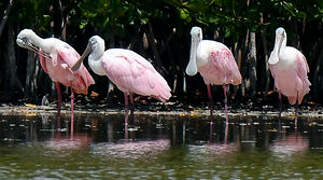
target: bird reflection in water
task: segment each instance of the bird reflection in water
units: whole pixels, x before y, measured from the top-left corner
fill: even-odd
[[[113,133],[114,129],[113,130],[114,126],[112,121],[108,121],[108,131],[111,133],[108,133],[108,142],[95,143],[91,144],[91,153],[98,155],[102,155],[111,158],[128,158],[135,159],[148,157],[152,157],[156,155],[169,149],[171,145],[170,140],[162,137],[158,137],[157,139],[141,139],[136,136],[141,127],[140,125],[136,125],[139,119],[132,119],[128,123],[124,123],[124,139],[114,139],[110,137]],[[145,124],[149,124],[150,119],[144,119]],[[146,128],[150,129],[151,127]],[[145,136],[152,137],[147,135]]]
[[[214,137],[214,132],[213,132],[215,127],[214,126],[214,117],[212,116],[209,117],[210,121],[209,122],[210,126],[209,141],[209,143],[213,143],[214,142],[213,135]],[[229,128],[229,124],[225,124],[224,140],[224,144],[228,144],[228,138]]]
[[[214,134],[213,129],[214,131],[214,126],[216,125],[213,120],[213,118],[214,117],[210,116],[210,129],[209,142],[206,146],[206,150],[208,153],[215,154],[219,154],[230,153],[238,151],[239,144],[235,142],[229,143],[229,139],[228,141],[229,135],[229,128],[230,124],[225,123],[225,126],[224,137],[223,141],[217,142],[215,142],[213,138]]]
[[[52,134],[54,136],[44,143],[44,147],[57,151],[65,151],[72,150],[87,149],[91,143],[92,141],[92,137],[91,137],[86,133],[74,132],[74,123],[69,126],[68,125],[68,121],[66,121],[66,128],[62,128],[62,124],[61,115],[58,115],[57,118],[56,130],[56,134]],[[45,117],[47,116],[43,116],[41,117]]]
[[[126,142],[135,140],[135,134],[138,130],[140,127],[135,125],[135,123],[134,114],[132,110],[129,117],[129,119],[128,123],[124,123],[124,141]]]
[[[295,154],[295,153],[300,154],[301,154],[307,151],[309,147],[309,139],[305,137],[295,128],[295,131],[290,134],[287,134],[286,130],[283,129],[283,130],[280,137],[276,140],[274,142],[271,146],[270,149],[277,157],[286,158],[291,156]]]

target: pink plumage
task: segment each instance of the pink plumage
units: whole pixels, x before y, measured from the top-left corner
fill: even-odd
[[[133,95],[134,93],[145,96],[151,96],[159,100],[164,102],[168,100],[171,96],[170,89],[166,81],[154,68],[148,61],[138,54],[130,50],[124,49],[117,49],[119,48],[105,50],[105,44],[104,40],[100,37],[96,35],[90,38],[87,47],[84,52],[80,59],[72,66],[72,71],[76,71],[80,66],[87,55],[90,54],[88,59],[88,63],[92,70],[97,74],[101,76],[105,75],[124,93],[125,107],[125,123],[127,128],[128,122],[128,96],[130,96],[130,100],[133,108],[134,102]]]
[[[86,94],[89,86],[95,82],[85,67],[81,63],[80,68],[77,72],[73,73],[70,69],[73,64],[80,58],[80,55],[68,44],[58,39],[54,38],[47,38],[45,39],[41,38],[34,32],[30,29],[24,29],[18,34],[16,42],[21,47],[32,51],[40,55],[40,59],[41,65],[44,70],[56,84],[58,88],[59,84],[56,83],[62,83],[63,85],[71,87],[74,91],[78,93],[82,93]],[[58,89],[59,97],[60,95],[60,90]]]
[[[216,41],[208,40],[203,40],[202,31],[201,27],[192,27],[191,32],[191,41],[190,60],[186,68],[186,74],[191,76],[195,75],[199,72],[203,78],[208,90],[208,94],[210,103],[210,108],[209,106],[211,116],[213,116],[213,101],[212,94],[211,85],[222,85],[224,90],[225,102],[225,108],[226,124],[229,124],[227,109],[227,104],[226,85],[229,84],[238,85],[241,83],[242,79],[239,69],[233,56],[231,52],[228,47],[221,43]]]
[[[289,103],[294,105],[297,101],[300,105],[303,99],[303,98],[310,90],[309,86],[311,85],[310,81],[308,79],[307,73],[309,72],[309,68],[306,61],[305,57],[299,52],[298,51],[296,55],[295,53],[295,58],[294,65],[287,69],[281,69],[279,63],[273,65],[269,65],[270,70],[275,81],[275,88],[284,95],[288,97]]]
[[[231,52],[226,46],[221,43],[213,41],[213,43],[208,42],[207,45],[209,45],[213,44],[213,46],[208,47],[209,53],[209,59],[208,63],[200,67],[198,67],[198,73],[199,71],[204,80],[205,84],[218,85],[228,84],[239,85],[241,82],[241,75],[235,60]],[[201,46],[205,46],[204,45],[200,43]]]
[[[71,133],[73,133],[74,117],[74,92],[79,93],[88,94],[88,88],[91,84],[95,84],[93,79],[85,67],[81,63],[79,70],[73,73],[71,70],[72,65],[77,62],[80,56],[70,45],[60,40],[55,38],[51,38],[43,39],[39,37],[36,33],[29,29],[23,29],[18,35],[16,41],[19,46],[27,49],[39,54],[40,58],[41,65],[43,69],[56,84],[57,91],[58,97],[58,115],[60,114],[60,110],[62,98],[60,87],[60,83],[66,86],[71,87],[71,108],[72,112],[71,119]]]
[[[289,103],[293,105],[296,103],[301,104],[303,98],[310,90],[309,86],[312,85],[308,79],[307,73],[309,73],[309,67],[306,60],[305,56],[299,51],[293,47],[287,46],[286,45],[287,40],[287,36],[283,28],[278,28],[276,31],[276,40],[275,45],[268,62],[270,70],[275,81],[275,87],[277,91],[288,97]]]
[[[102,59],[102,64],[105,70],[106,74],[113,83],[122,91],[126,93],[134,93],[145,96],[151,96],[156,98],[164,102],[171,97],[170,89],[166,81],[154,68],[148,61],[141,56],[134,52],[129,50],[123,49],[110,49],[104,52]]]
[[[76,93],[80,93],[87,94],[88,92],[88,88],[90,85],[95,83],[92,77],[82,63],[79,70],[73,73],[70,69],[75,62],[80,58],[80,55],[69,45],[63,42],[61,46],[57,46],[57,48],[50,53],[50,56],[54,58],[50,59],[43,56],[40,56],[41,65],[44,70],[50,77],[54,82],[58,82],[64,85],[72,88]],[[44,53],[40,49],[40,54]]]

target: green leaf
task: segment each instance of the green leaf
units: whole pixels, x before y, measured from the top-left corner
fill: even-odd
[[[103,26],[106,27],[106,25],[110,22],[110,18],[108,17],[107,16],[104,22]]]
[[[79,27],[80,29],[84,29],[85,27],[88,23],[86,20],[81,20],[80,26]]]
[[[149,20],[148,18],[142,18],[140,19],[142,24],[147,24]]]
[[[225,38],[227,38],[231,36],[231,31],[230,30],[226,30],[225,34]]]
[[[180,18],[184,20],[186,20],[189,16],[189,14],[187,10],[185,9],[181,9],[180,12]]]

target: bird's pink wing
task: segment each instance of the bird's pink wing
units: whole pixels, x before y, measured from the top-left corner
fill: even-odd
[[[299,75],[301,76],[299,77],[307,77],[307,72],[308,74],[310,70],[305,57],[303,54],[299,53],[297,56],[297,64],[298,70],[297,70]]]
[[[282,71],[279,70],[279,65],[275,64],[276,65],[269,65],[270,70],[275,82],[275,86],[280,92],[288,97],[290,104],[295,104],[297,101],[300,105],[303,99],[303,98],[310,90],[309,86],[311,85],[311,84],[308,79],[307,73],[309,72],[309,68],[305,58],[300,52],[297,52],[296,57],[296,64],[295,68],[292,68],[288,70]]]
[[[48,72],[46,65],[46,61],[45,57],[40,55],[39,58],[40,56],[40,63],[43,69],[47,74]],[[40,49],[39,53],[41,54],[44,52]]]
[[[237,64],[235,60],[233,55],[229,49],[228,48],[226,53],[227,55],[227,70],[231,72],[232,76],[232,83],[233,85],[237,85],[241,84],[242,78]]]
[[[124,54],[122,55],[110,56],[106,56],[103,58],[112,58],[108,60],[106,59],[103,60],[103,66],[109,78],[112,82],[118,86],[118,88],[124,92],[131,92],[142,95],[147,96],[153,96],[160,100],[164,101],[170,98],[170,89],[167,83],[163,77],[156,71],[150,63],[138,55],[139,56],[131,56]]]
[[[67,44],[65,44],[57,48],[58,57],[62,63],[64,63],[70,68],[73,66],[80,57],[76,50],[69,45]],[[90,85],[95,83],[94,79],[92,77],[83,64],[82,64],[78,71],[76,72],[74,72],[74,74],[80,76],[82,80],[84,83],[85,87],[89,87]]]
[[[307,63],[306,59],[304,55],[300,53],[298,53],[297,56],[297,74],[301,81],[302,87],[299,87],[298,90],[300,94],[298,96],[298,102],[299,104],[302,102],[304,95],[308,93],[310,90],[309,86],[311,85],[310,81],[308,79],[307,73],[309,73],[309,67]]]
[[[241,84],[242,77],[241,76],[239,69],[235,60],[231,52],[228,48],[223,48],[221,49],[212,51],[210,57],[211,55],[211,61],[218,71],[223,73],[219,73],[219,74],[223,74],[223,76],[227,76],[223,78],[226,79],[226,84],[231,84],[236,85]]]
[[[129,63],[138,65],[139,66],[151,71],[156,72],[155,68],[154,68],[150,62],[149,62],[144,58],[136,53],[132,51],[125,51],[123,55],[124,57],[122,58],[126,58]],[[128,52],[132,53],[131,54],[127,54],[126,52]]]
[[[68,65],[68,67],[72,67],[76,61],[80,58],[80,56],[75,49],[70,46],[71,45],[65,44],[57,48],[57,51],[58,55],[62,61]]]

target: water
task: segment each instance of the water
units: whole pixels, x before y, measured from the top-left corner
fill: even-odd
[[[74,132],[71,131],[70,118],[67,114],[58,118],[53,114],[31,114],[11,116],[7,115],[0,115],[0,179],[323,179],[323,121],[319,119],[299,119],[298,129],[294,129],[294,122],[291,118],[282,120],[280,124],[276,117],[263,116],[231,118],[231,124],[226,127],[223,118],[217,117],[212,121],[206,116],[145,115],[135,115],[134,120],[127,128],[124,123],[123,114],[108,115],[88,114],[75,115]]]

